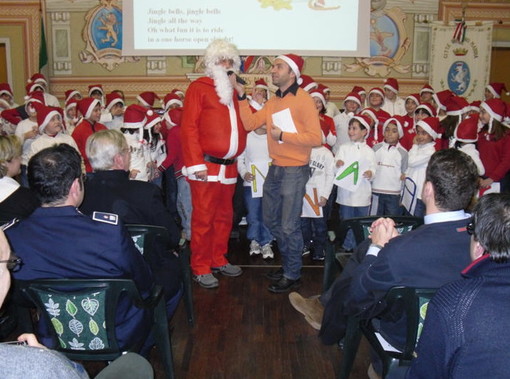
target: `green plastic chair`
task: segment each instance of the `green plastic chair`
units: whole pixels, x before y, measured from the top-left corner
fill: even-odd
[[[325,251],[324,271],[323,282],[323,291],[327,291],[334,281],[337,273],[339,273],[352,253],[335,252],[336,244],[341,244],[350,228],[353,232],[357,244],[359,244],[368,238],[370,226],[373,222],[381,217],[387,217],[392,218],[395,222],[397,230],[401,234],[408,232],[417,228],[423,224],[423,218],[411,216],[367,216],[348,219],[342,221],[336,226],[335,231],[336,239],[332,242],[328,242]]]
[[[362,335],[366,338],[383,362],[383,378],[404,378],[408,368],[412,360],[415,356],[415,348],[422,330],[429,302],[438,289],[418,289],[409,287],[399,286],[389,290],[385,297],[386,309],[390,310],[398,307],[403,310],[406,318],[406,339],[403,351],[388,351],[384,349],[376,334],[377,332],[373,326],[371,319],[366,320],[362,320],[356,317],[349,317],[347,327],[346,334],[343,342],[344,350],[344,354],[339,373],[338,378],[345,379],[349,377],[356,355]]]
[[[142,298],[133,281],[129,279],[41,279],[30,281],[16,280],[16,286],[35,306],[48,325],[53,327],[49,329],[55,342],[56,349],[72,360],[82,360],[89,361],[102,360],[111,361],[123,354],[118,345],[115,333],[115,319],[117,306],[120,296],[127,296],[136,307],[150,310],[153,315],[152,331],[163,365],[166,377],[170,379],[174,378],[173,358],[165,302],[161,286],[155,286],[147,299]],[[140,341],[127,349],[127,351],[138,352],[144,342],[141,338]]]
[[[168,232],[165,227],[158,226],[135,224],[127,224],[126,226],[130,235],[139,251],[146,257],[158,246],[169,246],[169,237]],[[185,245],[179,247],[178,253],[179,263],[183,277],[183,287],[184,291],[183,296],[188,319],[188,323],[192,326],[194,325],[194,311],[192,289],[192,279],[189,261],[190,257],[190,250],[186,243]]]

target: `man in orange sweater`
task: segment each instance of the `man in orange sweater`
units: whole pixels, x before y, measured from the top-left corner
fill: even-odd
[[[319,120],[313,99],[303,89],[299,88],[300,77],[304,62],[301,57],[293,54],[289,54],[276,57],[271,71],[273,84],[277,86],[276,96],[272,97],[260,111],[252,114],[242,86],[238,84],[235,87],[240,99],[239,103],[242,121],[247,130],[252,130],[264,124],[268,126],[268,148],[272,162],[264,184],[263,213],[264,221],[277,241],[282,258],[282,268],[266,275],[273,281],[268,290],[275,293],[283,293],[300,286],[303,243],[300,220],[306,183],[310,176],[309,161],[312,147],[321,145],[322,140]]]

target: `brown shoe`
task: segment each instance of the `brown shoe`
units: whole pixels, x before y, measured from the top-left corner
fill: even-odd
[[[316,330],[320,330],[321,326],[324,309],[323,305],[320,302],[318,296],[314,296],[309,298],[302,297],[299,293],[295,292],[291,292],[289,295],[289,299],[292,306],[299,312],[305,316],[305,320]]]

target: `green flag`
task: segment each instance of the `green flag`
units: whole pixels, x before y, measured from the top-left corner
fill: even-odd
[[[46,66],[48,63],[48,58],[46,41],[44,23],[42,16],[41,15],[41,37],[39,55],[39,72],[41,72],[42,68]]]

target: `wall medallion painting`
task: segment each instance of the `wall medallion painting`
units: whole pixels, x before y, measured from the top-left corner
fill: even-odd
[[[405,29],[406,15],[400,8],[396,7],[389,9],[385,9],[386,4],[386,0],[371,0],[371,6],[370,29],[370,58],[355,58],[355,63],[345,65],[346,72],[357,72],[362,70],[368,75],[373,77],[377,76],[384,77],[388,76],[393,70],[399,73],[409,73],[412,65],[405,65],[401,64],[401,60],[407,52],[410,46],[410,40]]]
[[[80,59],[82,63],[98,63],[108,70],[111,71],[121,63],[138,61],[139,57],[122,57],[122,10],[118,4],[118,0],[100,0],[98,5],[87,12],[85,19],[85,26],[82,33],[83,40],[86,42],[86,48],[80,52]]]

